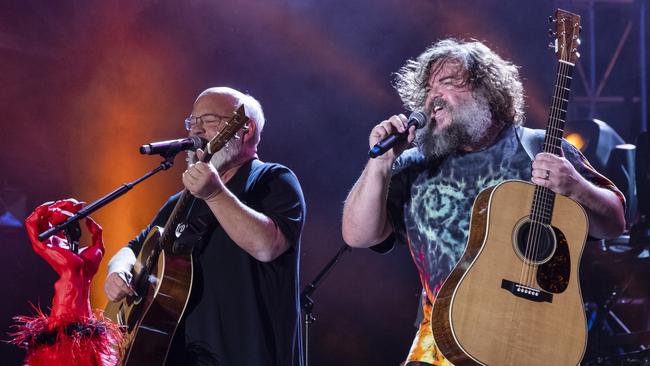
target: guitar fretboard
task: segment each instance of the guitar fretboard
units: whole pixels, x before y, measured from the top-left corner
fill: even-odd
[[[542,152],[551,153],[559,156],[562,155],[561,147],[565,124],[566,113],[574,64],[561,60],[558,62],[558,69],[550,113]],[[546,187],[536,186],[534,193],[533,203],[530,216],[532,221],[547,225],[549,225],[551,221],[555,196],[555,193]]]

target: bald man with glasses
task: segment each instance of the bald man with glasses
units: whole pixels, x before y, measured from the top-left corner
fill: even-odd
[[[184,122],[190,136],[198,136],[207,140],[213,139],[240,106],[244,105],[249,121],[222,149],[213,155],[209,163],[199,162],[204,152],[189,153],[188,167],[182,176],[182,184],[197,200],[188,223],[194,227],[202,227],[201,238],[193,245],[194,277],[189,301],[167,357],[166,365],[274,365],[293,365],[298,323],[298,264],[301,232],[305,217],[305,205],[300,185],[294,173],[280,164],[260,162],[257,151],[265,121],[260,103],[252,97],[230,88],[218,87],[205,90],[196,99],[191,114]],[[178,193],[171,197],[148,226],[112,258],[104,289],[110,301],[118,301],[133,293],[130,284],[132,268],[145,238],[153,226],[164,226],[179,197]],[[192,240],[191,236],[185,232],[176,240]]]

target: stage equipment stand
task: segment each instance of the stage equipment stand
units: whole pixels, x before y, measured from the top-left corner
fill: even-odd
[[[303,341],[302,343],[303,347],[301,356],[303,359],[303,366],[309,366],[309,330],[310,326],[316,319],[313,315],[314,300],[311,297],[315,291],[322,282],[326,276],[330,273],[334,266],[345,252],[353,249],[346,244],[343,244],[333,258],[328,262],[311,282],[305,286],[301,292],[300,297],[301,308],[303,315],[304,326]]]

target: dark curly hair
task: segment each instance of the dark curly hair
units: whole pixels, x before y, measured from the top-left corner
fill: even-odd
[[[523,104],[523,88],[521,83],[517,66],[505,60],[479,41],[461,41],[454,39],[444,39],[432,45],[414,60],[409,60],[395,75],[394,86],[401,98],[405,108],[409,110],[423,110],[427,91],[427,84],[432,72],[432,67],[436,62],[450,60],[459,61],[467,72],[467,81],[474,93],[481,93],[488,101],[492,115],[494,121],[521,125],[524,119]]]

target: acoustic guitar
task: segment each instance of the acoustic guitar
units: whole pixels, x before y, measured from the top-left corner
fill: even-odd
[[[575,201],[529,182],[510,180],[484,190],[476,198],[472,209],[468,245],[463,255],[442,286],[433,304],[431,322],[434,339],[444,357],[457,366],[466,365],[578,365],[584,353],[587,335],[586,322],[578,275],[579,264],[588,230],[587,216],[583,208]],[[558,60],[557,76],[543,148],[544,152],[560,155],[571,77],[577,55],[580,16],[558,9],[555,14],[555,47]]]
[[[120,345],[122,356],[121,365],[151,365],[159,366],[164,364],[173,336],[185,310],[191,292],[193,271],[192,252],[193,246],[185,241],[176,241],[187,224],[187,217],[195,198],[185,189],[181,194],[164,228],[156,226],[147,235],[132,271],[132,286],[136,294],[125,298],[117,302],[109,302],[103,314],[125,328],[124,342]],[[206,146],[206,153],[202,161],[208,162],[214,153],[220,150],[248,121],[243,104],[214,138]]]

